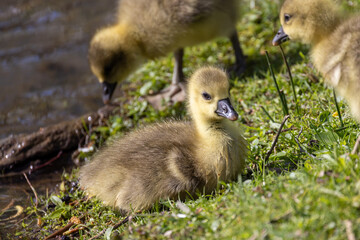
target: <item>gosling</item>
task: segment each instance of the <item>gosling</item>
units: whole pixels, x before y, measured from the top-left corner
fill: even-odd
[[[312,60],[315,66],[323,75],[327,83],[335,88],[348,102],[354,117],[360,122],[360,16],[345,17],[340,8],[331,0],[286,0],[283,4],[280,13],[280,19],[282,26],[273,40],[274,45],[280,44],[288,39],[299,40],[312,46],[311,55]]]
[[[121,0],[118,7],[117,24],[100,29],[91,40],[89,51],[89,59],[91,70],[97,77],[103,88],[103,100],[105,104],[110,101],[117,83],[121,82],[148,60],[152,60],[166,55],[170,52],[174,52],[175,61],[172,82],[171,86],[162,92],[160,100],[163,98],[173,100],[185,100],[183,77],[183,61],[184,47],[194,45],[220,37],[229,37],[234,48],[236,61],[235,70],[239,75],[245,69],[244,55],[240,46],[235,26],[238,13],[238,0],[186,0],[182,1],[174,0],[159,1],[139,0]]]
[[[244,168],[247,151],[247,144],[235,122],[239,118],[229,99],[229,84],[226,73],[216,68],[207,67],[197,70],[188,81],[188,108],[192,121],[171,121],[152,125],[130,133],[124,137],[115,139],[95,155],[90,163],[84,166],[80,172],[80,184],[91,196],[95,195],[107,205],[115,207],[123,213],[133,210],[141,210],[150,208],[155,202],[161,199],[183,199],[189,194],[196,198],[196,192],[205,193],[210,193],[216,188],[219,181],[229,182],[236,179]]]

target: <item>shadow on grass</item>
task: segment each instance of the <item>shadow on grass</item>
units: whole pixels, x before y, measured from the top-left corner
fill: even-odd
[[[247,56],[246,66],[246,70],[243,76],[244,79],[253,78],[254,75],[262,75],[268,71],[268,65],[266,59],[265,53],[258,52],[254,55]],[[303,59],[300,54],[300,52],[307,56],[308,51],[308,47],[303,45],[299,45],[296,47],[290,48],[292,47],[285,46],[285,53],[291,67],[295,63],[303,61]],[[271,50],[269,55],[272,66],[275,73],[286,71],[285,70],[286,67],[281,56],[280,49],[277,47],[269,46],[268,50]]]

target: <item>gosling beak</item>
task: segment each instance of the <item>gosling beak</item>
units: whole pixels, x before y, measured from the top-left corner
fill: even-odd
[[[103,89],[103,93],[102,97],[104,104],[108,104],[110,101],[113,93],[116,87],[117,83],[118,82],[113,83],[103,82],[102,85]]]
[[[220,100],[219,99],[217,106],[217,110],[214,112],[219,116],[221,116],[226,118],[232,121],[234,121],[238,119],[238,113],[234,110],[233,106],[232,106],[229,98],[224,99]]]
[[[272,44],[275,46],[277,46],[286,41],[289,40],[289,36],[285,33],[282,26],[281,26],[279,30],[273,39]]]

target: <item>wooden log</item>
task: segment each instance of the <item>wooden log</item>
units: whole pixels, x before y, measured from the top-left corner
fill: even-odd
[[[24,134],[13,136],[0,140],[0,171],[3,173],[15,168],[18,166],[23,166],[27,164],[32,160],[37,159],[43,160],[42,159],[56,155],[61,151],[64,152],[74,150],[78,148],[81,141],[85,138],[87,133],[86,129],[92,129],[92,128],[100,125],[113,113],[117,106],[112,106],[106,105],[96,112],[84,115],[76,119],[47,127],[41,128],[36,132],[29,134]]]

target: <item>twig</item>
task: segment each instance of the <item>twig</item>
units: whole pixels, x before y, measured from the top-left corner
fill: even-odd
[[[15,221],[15,225],[20,224],[18,223],[22,222],[32,216],[34,213],[33,212],[27,215],[23,218],[19,220],[16,222]]]
[[[117,228],[126,223],[129,221],[130,216],[127,216],[127,217],[119,222],[113,226],[113,230],[117,229]],[[107,229],[105,229],[103,230],[99,233],[93,237],[92,237],[89,239],[87,240],[93,240],[100,237],[105,233]]]
[[[349,220],[344,220],[345,227],[346,229],[347,239],[350,240],[354,240],[356,239],[354,234],[352,226],[352,222]]]
[[[335,89],[333,89],[333,95],[336,107],[339,117],[340,123],[341,123],[341,127],[345,127],[344,126],[343,122],[342,117],[339,106],[338,105],[336,94]]]
[[[14,205],[15,202],[13,198],[8,205],[0,211],[0,216],[7,210]]]
[[[8,221],[13,219],[19,216],[23,213],[24,209],[20,205],[16,205],[15,208],[17,212],[13,215],[9,217],[4,219],[0,219],[0,222],[8,222]]]
[[[284,129],[283,128],[282,132],[286,132],[294,130],[298,130],[297,129],[296,127],[292,125],[290,128]]]
[[[48,161],[43,164],[42,164],[38,166],[37,166],[31,170],[29,171],[31,172],[35,171],[48,165],[56,160],[61,156],[63,152],[61,150],[56,156],[52,158]]]
[[[280,126],[276,136],[269,151],[268,151],[266,156],[264,160],[264,165],[267,162],[271,154],[274,149],[277,142],[280,134],[282,131],[282,129],[285,123],[288,119],[291,116],[287,115],[286,115],[283,120]]]
[[[114,225],[113,229],[116,229],[122,225],[128,222],[131,217],[132,219],[132,216],[127,216],[127,217],[118,223]]]
[[[358,148],[360,143],[360,134],[356,141],[355,145],[351,153],[352,154],[356,154]]]
[[[284,132],[292,131],[293,130],[297,130],[297,128],[296,127],[292,125],[290,128],[283,129],[281,132],[283,133]],[[273,130],[269,130],[265,133],[266,135],[275,133],[275,131]]]
[[[23,175],[25,173],[32,173],[39,169],[40,169],[48,165],[59,158],[63,152],[61,150],[57,155],[48,161],[43,164],[36,166],[33,169],[31,166],[20,172],[12,172],[4,174],[0,174],[0,179],[2,178],[6,178],[18,176]]]
[[[75,224],[80,224],[80,219],[83,219],[84,217],[84,215],[82,215],[82,216],[78,218],[79,217],[72,217],[69,221],[69,223],[62,228],[56,231],[45,238],[44,240],[50,239],[55,237],[59,235],[61,235],[67,231]]]
[[[26,174],[27,173],[23,173],[24,176],[28,184],[33,192],[35,196],[35,205],[37,208],[38,202],[38,197],[36,191],[29,180]]]
[[[69,229],[71,229],[69,228],[75,224],[74,222],[71,222],[67,224],[67,225],[51,234],[52,235],[47,236],[44,240],[47,240],[55,237],[59,235],[61,235]]]
[[[65,235],[69,235],[79,231],[85,228],[82,226],[80,227],[78,227],[67,231],[62,234]]]

